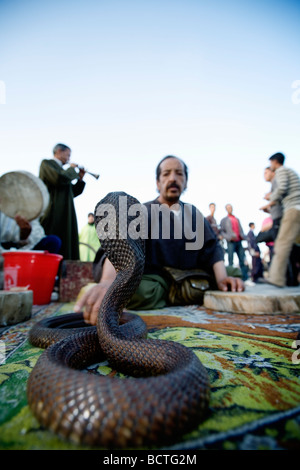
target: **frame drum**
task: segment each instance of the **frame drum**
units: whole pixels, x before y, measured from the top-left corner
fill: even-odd
[[[17,215],[20,215],[29,221],[38,218],[47,208],[50,200],[49,193],[47,188],[41,179],[26,171],[14,171],[2,175],[0,179],[0,210],[9,217],[13,218]]]

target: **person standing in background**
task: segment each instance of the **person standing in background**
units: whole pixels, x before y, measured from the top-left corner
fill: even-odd
[[[216,204],[214,203],[210,203],[209,205],[210,215],[206,216],[206,218],[210,225],[216,236],[219,240],[222,240],[222,237],[220,233],[220,229],[218,225],[214,216],[216,208]]]
[[[94,214],[89,212],[88,217],[88,223],[84,226],[80,232],[79,237],[80,261],[94,261],[96,253],[100,247],[100,243],[97,234],[94,222]]]
[[[85,185],[83,179],[85,172],[82,168],[78,172],[74,171],[78,164],[71,163],[69,168],[64,171],[63,166],[69,162],[71,154],[71,149],[67,146],[63,144],[57,144],[53,150],[53,159],[45,159],[41,162],[39,174],[40,179],[44,182],[48,189],[50,197],[50,203],[40,221],[47,235],[50,234],[57,235],[61,240],[62,244],[60,253],[67,259],[72,260],[79,260],[79,250],[78,229],[76,213],[73,198],[78,196],[83,192]],[[77,180],[75,184],[71,182]]]
[[[257,282],[259,279],[263,278],[263,266],[260,253],[260,250],[255,240],[254,229],[255,229],[255,225],[252,221],[248,224],[250,229],[247,235],[248,249],[249,252],[252,258],[252,262],[251,277],[253,282]]]
[[[244,249],[242,245],[242,240],[247,239],[244,233],[240,222],[238,218],[233,215],[233,208],[231,204],[227,204],[225,207],[228,215],[221,220],[220,226],[221,230],[221,234],[227,242],[228,256],[228,260],[229,266],[233,266],[233,261],[234,253],[236,253],[238,257],[243,281],[248,281],[248,266],[246,265],[246,261]]]
[[[300,236],[300,181],[299,176],[294,170],[284,166],[285,156],[280,152],[273,155],[269,158],[271,168],[275,173],[276,188],[266,195],[265,199],[269,201],[267,205],[261,208],[269,210],[276,204],[281,203],[283,208],[283,216],[280,223],[278,235],[275,240],[274,253],[270,266],[268,282],[278,287],[283,287],[287,285],[287,279],[286,274],[290,259],[292,264],[297,264],[299,253],[292,245],[298,244]],[[297,269],[295,266],[295,277],[288,285],[298,285],[297,274]]]
[[[279,229],[281,218],[282,218],[283,210],[281,202],[277,201],[272,205],[265,205],[260,209],[269,214],[272,220],[272,224],[268,229],[266,228],[257,235],[256,240],[257,243],[264,242],[274,242],[277,236]],[[271,192],[275,192],[276,188],[275,171],[271,167],[267,167],[264,171],[264,180],[271,183]]]

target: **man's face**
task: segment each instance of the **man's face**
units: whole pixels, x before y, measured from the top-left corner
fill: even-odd
[[[267,167],[264,171],[264,177],[265,181],[269,182],[271,181],[273,176],[273,172],[269,169]]]
[[[232,206],[229,204],[227,205],[226,206],[226,211],[229,212],[227,213],[231,215],[233,210]]]
[[[161,172],[159,178],[157,182],[157,188],[160,194],[159,199],[161,203],[173,204],[179,201],[180,196],[183,191],[186,187],[186,178],[183,165],[179,159],[175,158],[169,158],[162,162],[160,166]]]
[[[63,165],[69,162],[71,154],[71,150],[69,149],[65,149],[67,150],[59,150],[55,153],[55,157],[60,160],[63,164]]]
[[[278,167],[279,168],[282,165],[280,164],[279,164],[277,160],[270,160],[270,165],[269,165],[271,169],[271,171],[272,169],[274,173]]]
[[[210,204],[209,207],[211,214],[214,214],[215,212],[216,207],[215,204]]]

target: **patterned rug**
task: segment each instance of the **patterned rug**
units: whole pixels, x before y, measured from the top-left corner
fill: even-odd
[[[250,315],[215,312],[194,306],[163,309],[155,311],[139,312],[148,325],[148,337],[177,341],[193,349],[208,371],[211,385],[211,397],[209,414],[206,420],[180,442],[166,449],[173,450],[207,449],[238,450],[255,449],[300,449],[300,353],[297,349],[296,337],[300,329],[300,315]],[[27,340],[27,334],[32,325],[41,318],[72,312],[72,304],[53,303],[45,307],[35,307],[30,321],[0,330],[0,449],[48,450],[57,449],[80,449],[80,447],[64,441],[41,427],[31,413],[26,400],[26,382],[33,367],[42,351],[30,345]],[[93,366],[101,374],[117,374],[105,363]]]

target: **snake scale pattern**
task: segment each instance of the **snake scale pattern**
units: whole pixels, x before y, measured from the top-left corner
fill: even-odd
[[[124,448],[170,444],[179,440],[183,434],[191,431],[205,418],[209,401],[209,384],[206,370],[192,350],[175,342],[145,338],[144,322],[137,316],[121,313],[140,282],[144,267],[144,240],[119,237],[118,229],[120,223],[125,221],[128,227],[133,217],[119,212],[119,196],[126,196],[127,208],[139,201],[125,193],[110,193],[96,205],[95,213],[96,227],[108,215],[105,210],[98,215],[97,207],[114,207],[117,215],[115,223],[117,230],[113,237],[108,226],[106,235],[100,242],[117,272],[116,278],[104,297],[98,316],[96,327],[82,327],[82,317],[77,315],[79,328],[55,328],[58,317],[43,324],[37,324],[30,333],[30,341],[35,345],[46,348],[39,358],[28,379],[27,393],[29,406],[41,425],[62,437],[78,444],[108,448]],[[95,375],[80,370],[104,357],[107,359],[111,367],[130,377],[122,378]],[[63,316],[63,320],[76,318],[72,316]],[[66,337],[60,339],[61,331]],[[41,337],[46,333],[46,339]]]

